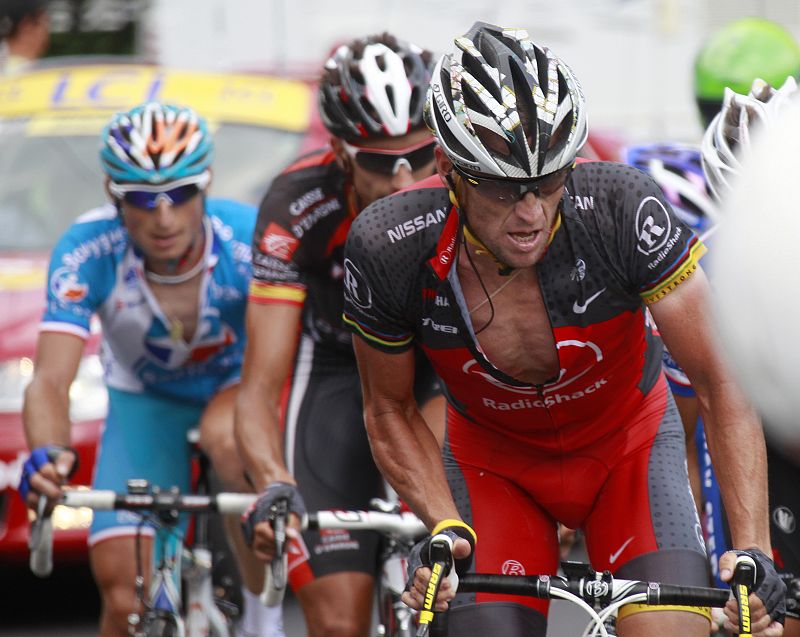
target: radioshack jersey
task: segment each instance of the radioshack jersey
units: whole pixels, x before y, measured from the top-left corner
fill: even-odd
[[[343,280],[343,253],[346,236],[355,215],[348,204],[348,189],[344,175],[330,149],[321,149],[298,160],[275,179],[261,204],[253,242],[253,277],[249,300],[255,303],[289,303],[303,306],[302,329],[313,341],[352,359],[352,346],[350,332],[342,326]]]
[[[658,380],[661,373],[661,345],[649,328],[644,305],[658,301],[693,273],[705,247],[673,213],[658,187],[647,175],[623,164],[595,162],[579,164],[570,176],[553,240],[538,267],[541,290],[557,347],[561,372],[552,382],[534,386],[516,380],[495,367],[482,354],[470,322],[454,265],[459,235],[459,218],[437,176],[371,205],[354,222],[346,247],[345,322],[367,343],[385,352],[404,352],[415,340],[422,346],[445,385],[452,407],[480,426],[550,451],[568,450],[591,444],[632,415]]]
[[[53,250],[50,265],[46,307],[41,330],[70,333],[88,339],[92,315],[98,315],[102,328],[102,354],[107,384],[113,388],[133,392],[149,391],[165,396],[204,404],[224,385],[238,379],[243,355],[245,306],[251,271],[250,241],[255,223],[254,207],[228,201],[207,199],[205,220],[207,270],[202,275],[198,326],[190,342],[170,337],[170,322],[147,284],[142,256],[131,242],[114,206],[110,204],[85,213],[67,230]]]

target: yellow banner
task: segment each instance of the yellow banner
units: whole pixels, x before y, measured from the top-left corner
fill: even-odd
[[[17,76],[0,77],[0,118],[52,117],[93,118],[98,121],[106,120],[113,112],[129,109],[143,102],[151,100],[190,106],[213,123],[229,122],[279,128],[298,132],[306,129],[310,119],[311,89],[303,82],[257,75],[193,72],[134,65],[89,65],[41,70]]]

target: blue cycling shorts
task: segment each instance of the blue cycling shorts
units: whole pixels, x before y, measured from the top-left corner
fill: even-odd
[[[165,489],[175,485],[183,492],[188,492],[191,485],[191,450],[187,438],[187,432],[198,425],[204,407],[147,393],[132,393],[109,388],[109,411],[102,433],[94,471],[93,488],[126,492],[128,478],[142,478]],[[135,535],[139,528],[143,534],[152,535],[152,524],[140,529],[142,517],[138,514],[125,511],[95,512],[90,532],[89,546],[110,538]],[[185,531],[187,520],[181,521],[181,528]]]

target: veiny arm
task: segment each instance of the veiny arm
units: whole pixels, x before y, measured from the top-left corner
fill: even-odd
[[[297,333],[302,307],[298,305],[284,304],[260,304],[248,303],[246,322],[247,341],[242,370],[242,380],[236,403],[234,429],[235,438],[248,475],[258,493],[273,481],[296,482],[286,466],[279,414],[281,391],[290,373],[297,345]]]
[[[739,548],[756,547],[771,556],[767,487],[766,454],[762,427],[758,417],[731,373],[724,359],[713,323],[708,282],[701,269],[663,299],[651,305],[650,309],[669,351],[687,374],[696,392],[714,467],[731,527],[733,546]]]
[[[364,419],[374,459],[384,476],[401,497],[420,517],[429,529],[445,519],[461,519],[449,490],[437,440],[422,418],[413,396],[414,370],[414,354],[412,350],[397,354],[388,354],[371,347],[357,336],[353,340],[361,379],[364,401]]]

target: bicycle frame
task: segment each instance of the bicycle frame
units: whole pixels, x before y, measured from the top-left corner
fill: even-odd
[[[178,511],[187,511],[201,514],[208,511],[240,514],[256,499],[254,494],[188,495],[170,491],[162,492],[145,488],[147,482],[139,481],[134,484],[132,493],[121,493],[99,490],[65,492],[60,503],[72,507],[87,507],[97,510],[111,510],[122,509],[134,511],[157,512],[161,523],[156,526],[151,559],[152,569],[143,616],[133,615],[129,618],[136,637],[173,634],[177,637],[198,637],[202,636],[229,637],[230,633],[224,616],[214,602],[211,581],[211,554],[207,547],[200,545],[188,549],[184,546],[182,533],[176,528]],[[31,529],[31,567],[38,576],[48,576],[53,563],[48,557],[52,550],[52,526],[48,518],[39,517]],[[183,577],[186,583],[186,620],[182,616],[181,589]],[[144,600],[144,579],[140,574],[135,584]]]

